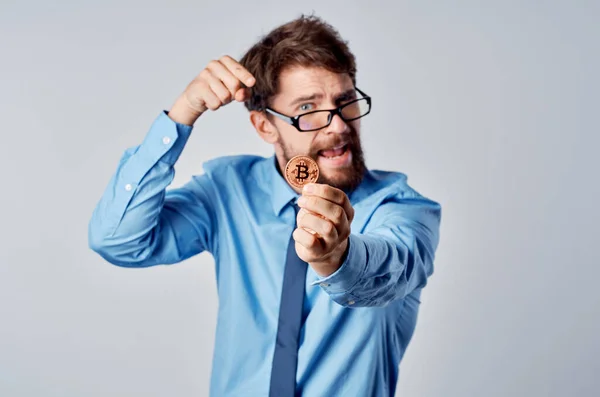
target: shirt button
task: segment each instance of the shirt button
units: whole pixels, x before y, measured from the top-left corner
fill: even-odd
[[[167,145],[171,142],[171,138],[167,136],[165,136],[164,138],[163,136],[162,142],[166,145]]]
[[[125,186],[125,190],[127,191],[131,191],[132,189],[132,185],[130,184],[126,184]]]
[[[348,305],[352,305],[356,302],[354,300],[350,300],[349,302],[348,300]]]
[[[331,284],[325,282],[321,282],[319,285],[322,287],[327,287]]]

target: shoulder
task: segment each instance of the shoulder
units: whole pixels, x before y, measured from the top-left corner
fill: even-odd
[[[365,177],[365,181],[371,194],[380,195],[393,195],[403,197],[417,197],[422,196],[408,183],[408,175],[402,172],[386,170],[372,169],[374,170],[368,170]]]
[[[258,164],[266,160],[265,157],[254,155],[247,155],[231,155],[214,158],[203,163],[204,172],[211,175],[220,175],[233,172],[246,174]]]
[[[362,206],[367,215],[364,215],[366,228],[370,229],[383,225],[420,225],[436,231],[441,221],[442,205],[436,200],[423,194],[409,184],[407,174],[400,172],[374,170],[367,172],[372,188],[369,195]]]
[[[257,155],[240,154],[242,155],[230,155],[218,157],[205,161],[202,165],[204,174],[203,177],[211,180],[220,187],[235,186],[239,188],[246,185],[256,185],[256,181],[262,177],[266,171],[268,158]]]
[[[402,186],[407,184],[408,177],[405,173],[394,171],[374,169],[368,171],[366,176],[378,189],[385,188],[391,186]]]
[[[418,191],[409,181],[408,175],[402,172],[376,169],[368,171],[366,177],[369,187],[371,197],[382,203],[387,202],[407,202],[407,200],[416,200],[422,204],[426,203],[437,207],[441,207],[440,203]]]
[[[268,158],[256,155],[240,154],[242,155],[229,155],[216,157],[202,163],[203,172],[199,175],[195,175],[191,178],[197,182],[199,182],[210,185],[215,194],[220,196],[229,194],[233,190],[240,192],[243,191],[249,191],[260,185],[268,166]]]

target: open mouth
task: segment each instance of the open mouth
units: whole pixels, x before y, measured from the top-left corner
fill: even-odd
[[[318,155],[327,159],[336,159],[341,157],[345,155],[349,148],[349,146],[347,143],[335,147],[330,149],[322,150],[318,152]]]
[[[351,164],[352,160],[352,151],[350,147],[349,143],[345,143],[329,149],[322,150],[318,152],[319,165],[328,168],[343,168],[347,167]]]

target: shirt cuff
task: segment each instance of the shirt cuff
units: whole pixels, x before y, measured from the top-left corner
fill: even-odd
[[[128,149],[122,157],[121,162],[115,175],[114,185],[115,189],[111,190],[114,202],[111,212],[118,218],[115,222],[115,231],[119,221],[134,195],[143,177],[160,161],[172,167],[179,157],[192,131],[192,127],[177,123],[168,116],[166,111],[162,111],[154,121],[142,144]]]
[[[155,120],[138,151],[140,157],[146,158],[151,166],[159,160],[170,165],[174,165],[178,159],[183,150],[185,145],[191,134],[193,127],[176,122],[169,117],[167,111],[163,110]]]
[[[320,285],[327,293],[334,294],[348,294],[358,282],[362,276],[366,268],[367,262],[367,249],[365,244],[358,235],[351,234],[348,243],[349,244],[347,257],[338,270],[326,277],[322,278],[318,278],[310,285]]]

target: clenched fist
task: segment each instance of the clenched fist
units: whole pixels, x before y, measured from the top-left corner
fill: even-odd
[[[304,187],[301,198],[297,201],[300,208],[297,217],[297,228],[293,234],[296,245],[296,251],[299,257],[310,265],[320,275],[325,277],[335,272],[341,265],[348,249],[348,239],[350,235],[350,226],[354,216],[354,210],[346,194],[340,190],[325,184],[309,184]]]
[[[187,87],[169,112],[169,117],[177,122],[191,126],[199,116],[207,110],[215,110],[233,101],[243,102],[249,98],[249,92],[248,87],[252,87],[257,82],[251,73],[230,56],[224,56],[217,60],[212,60]]]

